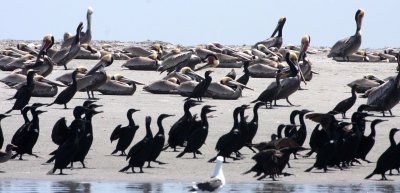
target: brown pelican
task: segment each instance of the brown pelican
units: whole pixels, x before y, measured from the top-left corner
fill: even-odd
[[[309,35],[305,35],[304,37],[303,35],[301,42],[301,46],[299,56],[299,66],[302,73],[305,81],[310,81],[312,78],[314,73],[317,73],[313,71],[312,70],[312,66],[311,62],[307,59],[306,58],[306,53],[309,47],[310,41],[310,37]]]
[[[0,69],[3,71],[12,71],[18,68],[21,68],[26,62],[30,62],[34,63],[35,62],[31,60],[36,57],[32,56],[34,55],[28,54],[26,55],[25,55],[20,58],[15,58],[13,61],[5,63],[1,63],[0,65]]]
[[[56,53],[55,54],[52,59],[53,59],[53,61],[59,65],[63,65],[66,71],[67,69],[67,63],[71,61],[73,59],[79,54],[80,48],[80,34],[82,30],[83,26],[83,24],[81,21],[76,30],[76,34],[74,38],[74,40],[69,48],[66,48],[62,49]]]
[[[298,76],[299,71],[298,66],[298,62],[297,64],[298,59],[295,53],[289,52],[286,55],[286,60],[288,64],[290,67],[290,71],[286,78],[281,79],[281,88],[275,99],[275,106],[276,104],[276,100],[282,99],[286,99],[287,102],[292,106],[294,105],[290,102],[288,97],[295,92],[300,88],[300,79]],[[285,76],[286,72],[282,72],[283,76]]]
[[[57,94],[58,90],[58,86],[63,87],[65,86],[63,85],[44,78],[43,76],[36,74],[34,77],[34,82],[33,80],[34,86],[34,88],[32,92],[32,97],[53,97]],[[25,85],[26,85],[26,81],[21,82],[11,87],[17,89],[18,89]],[[26,79],[26,76],[23,78]]]
[[[171,78],[164,80],[158,80],[154,82],[143,87],[143,91],[144,90],[150,93],[159,94],[172,94],[176,93],[177,87],[179,86],[179,82],[177,78],[171,77]]]
[[[188,81],[194,80],[198,81],[198,82],[202,80],[203,78],[195,73],[190,67],[184,67],[178,72],[173,72],[167,75],[162,79],[164,80],[168,80],[172,78],[178,79],[176,80],[180,83],[182,83]]]
[[[251,102],[252,103],[254,103],[258,101],[265,102],[266,106],[269,102],[270,105],[270,108],[272,108],[272,100],[273,102],[276,98],[282,87],[281,86],[280,78],[281,74],[279,73],[278,73],[275,78],[277,80],[274,82],[270,83],[270,85],[259,95],[257,99]]]
[[[169,73],[173,71],[179,71],[179,70],[187,65],[191,57],[192,53],[192,51],[187,51],[189,52],[184,52],[179,54],[173,55],[172,55],[164,60],[158,70],[161,73],[165,71],[166,71]]]
[[[265,64],[257,63],[258,64],[254,64],[249,67],[248,66],[249,75],[254,78],[273,78],[275,77],[278,70],[278,68],[275,68]]]
[[[242,66],[241,59],[237,57],[228,55],[227,54],[217,53],[207,49],[201,48],[196,48],[195,51],[196,55],[200,57],[201,58],[206,58],[207,56],[212,54],[217,56],[217,57],[220,62],[219,68],[220,67],[224,67],[229,68],[233,67],[234,68],[238,68]]]
[[[88,7],[87,12],[87,23],[86,32],[80,32],[80,41],[79,39],[80,44],[88,44],[91,42],[92,36],[91,27],[91,23],[93,11],[92,7]],[[72,36],[68,34],[70,33],[66,33],[65,35],[64,33],[64,40],[61,46],[62,48],[66,48],[70,47],[73,43],[74,42],[75,36]]]
[[[286,17],[280,17],[277,25],[271,37],[266,40],[262,41],[256,43],[254,47],[257,47],[257,45],[261,44],[268,48],[273,47],[275,47],[279,49],[282,45],[283,41],[282,36],[282,30],[286,21]],[[278,35],[275,37],[274,37],[277,32],[278,32]]]
[[[369,92],[367,103],[368,107],[367,107],[363,110],[370,111],[379,111],[383,113],[383,116],[385,116],[385,111],[389,111],[390,115],[392,115],[391,109],[396,105],[399,103],[400,99],[400,71],[395,78],[391,78],[386,82],[378,87],[372,88],[370,94]]]
[[[328,57],[343,57],[343,61],[346,57],[348,61],[349,60],[347,57],[352,54],[356,52],[359,48],[361,44],[362,39],[361,38],[361,34],[360,32],[362,24],[362,20],[365,12],[361,9],[358,9],[355,15],[356,25],[356,31],[354,35],[340,40],[337,42],[335,44],[331,49],[329,55],[328,53]]]
[[[94,90],[95,90],[106,82],[107,78],[106,72],[105,72],[104,68],[112,64],[113,63],[113,59],[112,55],[106,55],[101,58],[101,59],[94,67],[81,78],[77,80],[78,90],[82,91],[86,91],[88,95],[88,98],[94,98]],[[92,97],[90,97],[89,92],[90,90],[92,94]]]
[[[121,67],[125,67],[131,70],[147,70],[154,71],[158,69],[159,68],[159,64],[158,57],[157,53],[153,53],[148,56],[144,57],[141,56],[132,58],[126,61]]]
[[[205,96],[210,97],[214,99],[234,100],[235,100],[242,96],[242,87],[237,87],[235,90],[228,86],[216,82],[212,82],[209,86],[205,95]]]
[[[359,93],[364,93],[372,88],[376,87],[384,83],[384,81],[378,78],[373,75],[367,75],[360,79],[357,79],[346,85],[350,86],[348,87],[356,86],[356,92]]]
[[[252,90],[254,89],[250,88],[243,84],[232,79],[231,77],[226,76],[224,77],[220,80],[220,84],[228,86],[228,87],[235,88],[239,87],[244,88],[251,90]]]
[[[132,95],[135,93],[136,89],[136,84],[142,85],[144,84],[129,79],[121,75],[117,74],[116,74],[112,76],[107,75],[107,81],[95,90],[97,91],[104,95]]]
[[[135,46],[128,47],[123,49],[123,51],[129,53],[128,55],[131,57],[136,57],[140,56],[143,57],[147,57],[153,53],[154,50],[157,54],[162,55],[163,51],[163,46],[157,43],[151,46],[151,50],[150,51],[145,49],[141,47]]]
[[[69,72],[68,72],[56,78],[55,80],[58,81],[62,82],[65,85],[70,85],[68,84],[72,83],[72,75],[73,71]],[[77,77],[78,79],[83,77],[87,72],[88,71],[86,67],[81,66],[76,68],[78,75],[77,73]]]
[[[39,54],[36,49],[35,49],[31,46],[25,43],[18,43],[17,46],[17,50],[11,49],[14,51],[18,51],[18,53],[23,54],[24,54],[24,55],[29,53],[30,54],[36,56]],[[19,52],[22,51],[24,52]]]

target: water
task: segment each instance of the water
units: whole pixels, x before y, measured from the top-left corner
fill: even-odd
[[[123,182],[85,182],[63,181],[16,180],[2,180],[0,183],[0,192],[3,193],[72,193],[128,193],[181,193],[188,192],[188,188],[189,184],[185,183],[172,182],[158,183],[145,183]],[[255,183],[235,183],[227,184],[220,193],[263,193],[272,192],[276,193],[283,192],[287,193],[292,192],[309,193],[320,192],[329,193],[360,192],[384,192],[390,193],[400,191],[400,185],[395,183],[387,184],[375,184],[371,183],[365,184],[299,184],[279,182],[278,183],[268,182],[257,182]]]

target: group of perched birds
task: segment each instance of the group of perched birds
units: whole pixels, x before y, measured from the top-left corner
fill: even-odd
[[[117,140],[115,149],[111,154],[119,153],[127,158],[129,164],[119,171],[124,172],[130,169],[134,174],[137,167],[141,173],[146,162],[149,168],[152,162],[163,164],[158,158],[162,152],[170,148],[176,153],[182,146],[182,151],[177,154],[177,159],[189,154],[195,158],[203,153],[201,149],[208,137],[210,113],[216,111],[215,107],[204,103],[204,97],[234,100],[242,96],[242,89],[254,90],[247,86],[250,78],[275,78],[257,97],[251,99],[253,111],[252,119],[248,121],[245,112],[251,106],[247,104],[237,106],[233,112],[233,125],[228,132],[220,136],[215,146],[216,154],[209,162],[217,161],[216,171],[210,183],[197,184],[192,188],[197,189],[203,187],[219,189],[225,184],[221,164],[228,159],[239,160],[244,158],[240,150],[246,147],[256,154],[251,158],[257,163],[243,174],[255,172],[259,180],[270,176],[274,181],[277,176],[292,174],[283,171],[290,162],[290,155],[299,156],[298,152],[308,150],[306,157],[316,153],[315,163],[306,172],[316,169],[322,169],[326,172],[329,167],[348,168],[362,160],[368,162],[367,156],[375,142],[375,126],[386,120],[376,119],[371,122],[371,134],[365,137],[367,111],[388,112],[392,115],[391,109],[400,101],[400,74],[383,80],[369,74],[348,84],[351,89],[351,97],[341,101],[327,113],[312,113],[309,109],[295,110],[290,114],[289,124],[278,124],[277,133],[272,135],[270,141],[254,142],[259,126],[258,110],[262,107],[269,108],[277,107],[277,101],[284,98],[291,107],[290,96],[300,90],[302,82],[306,85],[316,73],[312,68],[312,63],[306,55],[317,53],[310,49],[311,36],[306,35],[301,38],[300,48],[292,46],[282,47],[283,42],[282,33],[286,18],[281,16],[271,38],[258,42],[249,49],[240,50],[216,43],[190,48],[175,48],[168,50],[164,44],[156,43],[148,49],[136,46],[127,47],[121,50],[115,49],[108,45],[103,45],[100,51],[91,46],[91,17],[94,11],[90,7],[87,12],[87,21],[86,32],[82,32],[83,22],[79,23],[74,36],[66,32],[59,50],[53,48],[55,41],[52,35],[45,36],[40,47],[29,44],[18,44],[17,49],[11,48],[4,51],[0,57],[0,70],[14,71],[0,81],[17,90],[14,96],[8,100],[16,100],[11,108],[0,116],[0,120],[9,117],[9,113],[15,110],[21,112],[25,122],[15,133],[4,152],[0,152],[0,163],[18,157],[22,160],[24,154],[39,157],[32,152],[39,136],[39,115],[47,111],[39,109],[54,105],[63,105],[65,109],[78,91],[85,91],[89,100],[73,108],[73,118],[68,126],[65,116],[55,123],[50,138],[59,147],[50,153],[51,157],[46,163],[54,162],[54,167],[48,173],[53,174],[58,168],[63,175],[63,171],[75,162],[80,162],[85,169],[85,159],[90,150],[94,138],[91,120],[93,116],[102,112],[95,109],[101,106],[95,103],[95,90],[103,94],[122,95],[133,95],[137,86],[143,84],[118,74],[111,75],[105,69],[118,59],[127,59],[122,67],[132,70],[149,70],[167,74],[162,78],[144,86],[143,91],[156,94],[179,94],[185,97],[183,103],[183,115],[174,122],[166,136],[162,120],[175,115],[169,114],[160,114],[157,119],[158,132],[153,135],[151,124],[152,116],[146,116],[145,123],[146,133],[143,139],[130,146],[139,127],[133,119],[133,114],[140,110],[132,108],[127,111],[128,126],[119,125],[111,132],[110,139],[111,143]],[[361,25],[365,12],[360,9],[355,14],[357,29],[354,35],[338,41],[331,49],[328,57],[350,61],[361,45]],[[400,150],[393,137],[399,129],[393,128],[390,132],[390,146],[378,160],[376,168],[367,178],[379,173],[385,181],[387,170],[399,169],[400,161],[398,154]],[[68,63],[75,58],[92,59],[99,59],[98,63],[90,69],[79,67],[57,78],[60,83],[45,78],[59,65],[68,71]],[[357,111],[352,113],[350,122],[336,119],[335,115],[340,114],[344,120],[347,112],[354,105],[357,99],[356,93],[364,93],[361,97],[368,98],[367,103],[358,107]],[[235,68],[243,68],[243,73],[238,79],[234,69],[216,82],[212,74],[218,67]],[[304,146],[308,133],[304,118],[318,123],[310,135],[309,148]],[[29,104],[31,97],[55,97],[54,101],[48,104],[40,103]],[[392,50],[385,57],[392,62],[392,55],[400,67],[400,56]],[[191,113],[190,108],[202,105],[199,117]],[[4,135],[0,132],[0,149],[4,142]],[[197,73],[204,69],[204,77]],[[57,87],[65,87],[59,94]],[[300,125],[295,124],[297,115]],[[29,112],[32,118],[27,117]]]

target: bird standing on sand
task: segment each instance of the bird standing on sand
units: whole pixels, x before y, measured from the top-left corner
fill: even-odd
[[[184,100],[189,100],[191,98],[197,98],[198,101],[202,101],[202,98],[205,94],[206,93],[209,86],[212,80],[212,79],[210,75],[213,71],[211,70],[209,70],[205,72],[205,79],[200,82],[193,90],[189,97]]]
[[[122,125],[121,124],[116,127],[113,131],[110,137],[111,143],[115,140],[119,139],[117,145],[115,149],[111,154],[112,155],[118,152],[119,151],[121,151],[121,156],[126,155],[125,150],[128,148],[132,141],[139,126],[135,124],[134,119],[133,121],[132,114],[140,110],[136,109],[129,109],[127,112],[127,117],[129,122],[128,126],[122,127]]]
[[[61,92],[60,93],[56,98],[53,103],[49,104],[48,106],[55,104],[64,104],[64,108],[67,109],[67,103],[73,98],[77,91],[77,82],[76,77],[79,71],[77,69],[73,71],[72,76],[72,84],[71,84]]]
[[[362,21],[365,12],[361,9],[358,9],[355,16],[356,26],[356,31],[354,35],[349,37],[347,37],[336,42],[334,46],[331,49],[329,55],[328,53],[328,57],[343,57],[344,61],[346,57],[348,62],[349,60],[348,56],[353,54],[353,53],[357,52],[361,44],[362,39],[361,36],[360,29],[361,31]]]
[[[214,171],[210,179],[206,181],[197,183],[194,183],[191,189],[189,190],[193,192],[196,191],[200,193],[204,193],[209,192],[216,193],[220,191],[226,183],[222,168],[223,158],[222,156],[218,156],[216,160],[216,165],[214,169]]]
[[[1,151],[0,152],[0,163],[3,163],[8,161],[8,159],[9,161],[12,155],[12,151],[14,147],[15,148],[18,147],[12,144],[8,144],[6,147],[6,148],[5,152]]]
[[[21,110],[28,104],[30,99],[32,95],[32,92],[34,88],[34,85],[33,78],[35,74],[35,71],[31,70],[30,70],[27,75],[26,83],[27,84],[19,88],[14,96],[8,99],[9,100],[16,99],[16,100],[12,108],[5,113],[6,114],[7,114],[14,110]]]
[[[342,114],[342,118],[345,119],[346,117],[346,112],[355,104],[357,97],[355,92],[356,90],[356,85],[353,85],[351,89],[351,92],[352,96],[338,103],[333,110],[329,112],[329,113],[333,115],[338,114]]]

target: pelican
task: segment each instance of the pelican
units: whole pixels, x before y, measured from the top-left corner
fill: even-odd
[[[249,75],[254,78],[273,78],[275,77],[278,70],[278,68],[275,68],[265,64],[257,63],[258,64],[254,64],[249,67],[248,66]]]
[[[129,53],[128,55],[131,57],[136,57],[140,56],[143,57],[147,57],[153,53],[153,51],[160,55],[163,53],[163,46],[157,43],[151,46],[151,50],[149,51],[141,47],[135,46],[128,47],[123,49],[124,52]]]
[[[370,111],[380,111],[384,114],[382,115],[385,116],[385,111],[389,111],[390,115],[392,115],[391,109],[400,102],[400,73],[399,71],[396,77],[397,78],[391,78],[387,81],[381,85],[377,87],[371,89],[368,96],[367,104],[368,106],[363,110]],[[400,66],[400,60],[398,56],[398,63]]]
[[[172,55],[164,60],[158,70],[161,73],[165,71],[166,71],[169,73],[173,71],[179,70],[187,65],[191,57],[192,53],[192,51],[187,51],[189,52],[184,52],[179,54],[173,55]]]
[[[172,77],[166,80],[164,79],[162,80],[158,80],[154,82],[143,87],[143,91],[144,90],[150,93],[157,94],[172,94],[176,93],[177,87],[179,86],[179,82],[177,78]]]
[[[178,82],[181,83],[188,81],[194,80],[198,82],[199,82],[204,78],[194,72],[190,67],[184,67],[178,72],[176,72],[176,71],[169,74],[164,77],[163,80],[170,80],[168,79],[173,78],[177,79]]]
[[[384,81],[380,79],[373,75],[367,75],[360,79],[357,79],[347,84],[349,87],[356,86],[356,92],[359,93],[364,93],[372,88],[376,87],[384,83]]]
[[[236,88],[238,87],[245,88],[250,90],[254,90],[252,88],[248,87],[245,85],[232,79],[231,77],[226,76],[224,77],[220,80],[220,84],[225,85],[232,88]]]
[[[69,72],[68,72],[56,78],[55,80],[58,81],[62,82],[65,85],[70,85],[68,84],[72,83],[72,75],[73,71]],[[76,77],[78,78],[76,79],[82,78],[87,72],[88,71],[86,67],[80,66],[76,68],[77,72],[78,73]]]
[[[113,59],[112,55],[106,55],[101,58],[101,60],[94,67],[81,78],[77,80],[78,90],[81,91],[86,91],[88,95],[88,98],[91,98],[89,94],[90,90],[92,94],[92,98],[94,98],[94,93],[92,92],[102,85],[107,81],[107,76],[105,71],[104,68],[112,64],[113,63]]]
[[[354,35],[340,40],[337,42],[335,44],[331,49],[329,55],[328,53],[328,57],[342,57],[344,61],[346,57],[349,61],[348,56],[354,53],[358,50],[360,46],[362,41],[360,32],[362,24],[362,20],[365,12],[361,9],[357,10],[357,11],[355,15],[356,27],[356,31]]]
[[[17,46],[17,50],[12,49],[13,51],[17,51],[19,53],[24,55],[29,53],[30,54],[35,55],[33,56],[37,56],[39,53],[31,46],[25,43],[18,43]],[[24,52],[21,52],[22,51]]]
[[[157,53],[153,53],[148,56],[144,57],[141,56],[132,58],[126,61],[121,67],[125,67],[131,70],[147,70],[154,71],[158,69],[160,65],[159,64]]]
[[[104,95],[132,95],[135,93],[136,89],[136,84],[142,85],[144,84],[129,79],[121,75],[117,74],[116,74],[112,76],[107,75],[107,81],[95,90],[97,91]]]
[[[212,82],[209,86],[205,95],[214,99],[234,100],[238,99],[242,94],[242,87],[238,86],[235,90],[230,87],[226,85],[215,82]]]
[[[84,23],[80,22],[76,30],[76,34],[72,43],[69,49],[68,48],[64,48],[57,52],[52,58],[55,63],[59,65],[63,65],[66,71],[67,69],[67,63],[69,62],[73,59],[79,54],[80,48],[80,34],[82,30],[83,26],[83,24]]]
[[[3,71],[12,71],[18,68],[21,68],[25,63],[31,61],[31,63],[34,56],[30,54],[26,54],[28,55],[25,55],[20,58],[16,58],[12,61],[8,63],[3,63],[0,65],[0,69]]]
[[[299,66],[302,73],[305,81],[310,81],[312,78],[314,73],[317,73],[313,71],[312,70],[311,62],[310,61],[306,59],[306,53],[307,51],[311,40],[309,35],[305,35],[304,37],[303,35],[301,42],[301,46],[299,56]]]
[[[57,94],[58,90],[58,87],[64,87],[64,85],[60,84],[44,78],[43,76],[36,74],[34,77],[34,82],[33,80],[34,86],[34,88],[32,92],[32,97],[53,97]],[[26,85],[26,81],[25,81],[12,86],[12,88],[18,89],[25,85]],[[26,79],[26,76],[23,78]]]
[[[101,53],[93,48],[88,44],[85,43],[80,45],[81,48],[77,56],[76,55],[76,59],[94,59],[96,60],[101,58]]]
[[[93,11],[92,7],[88,7],[87,10],[87,16],[86,14],[87,19],[87,23],[86,32],[80,32],[80,38],[79,40],[80,44],[88,44],[91,42],[92,36],[91,27],[91,23]],[[65,33],[64,36],[64,40],[61,46],[61,48],[67,48],[73,44],[75,37],[76,36],[72,36],[68,34],[70,33]]]
[[[273,47],[275,47],[279,49],[282,45],[283,41],[282,36],[282,30],[286,21],[286,17],[280,17],[277,25],[271,37],[266,40],[262,41],[256,43],[254,47],[256,47],[260,44],[261,44],[268,48]],[[274,37],[277,32],[278,32],[278,35],[275,37]]]

